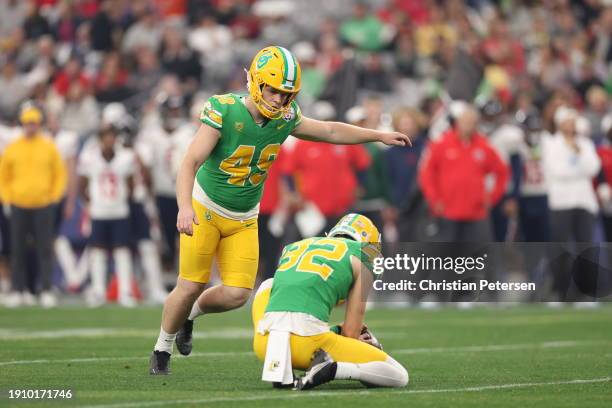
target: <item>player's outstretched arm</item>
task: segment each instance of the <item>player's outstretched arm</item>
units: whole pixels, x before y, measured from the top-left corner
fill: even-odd
[[[345,319],[342,328],[342,335],[348,337],[355,338],[359,338],[364,325],[364,320],[367,298],[372,282],[371,274],[358,258],[351,256],[351,262],[353,273],[353,284],[349,292],[346,307]]]
[[[326,142],[336,144],[356,144],[379,141],[388,145],[405,146],[412,146],[411,142],[407,135],[397,132],[387,132],[369,129],[364,128],[340,122],[322,121],[317,120],[306,117],[302,117],[302,122],[293,130],[293,135],[299,138],[307,140]]]
[[[177,228],[179,232],[189,235],[193,235],[193,224],[199,224],[192,205],[192,192],[196,173],[198,169],[209,156],[216,145],[220,137],[219,131],[207,125],[201,125],[193,139],[182,161],[177,175],[176,192],[179,211],[177,217]]]

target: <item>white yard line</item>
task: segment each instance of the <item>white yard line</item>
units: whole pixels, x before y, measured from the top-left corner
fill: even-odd
[[[25,360],[17,360],[0,362],[0,366],[21,365],[37,364],[78,363],[103,362],[112,361],[128,361],[147,360],[149,356],[144,354],[140,356],[110,357],[75,358],[73,359],[47,359]],[[212,352],[192,353],[188,358],[199,357],[227,357],[253,355],[255,354],[250,351],[237,351],[235,352]],[[176,354],[174,358],[182,359],[187,358]]]
[[[17,329],[0,329],[0,341],[26,340],[47,339],[76,338],[107,337],[109,336],[120,337],[132,337],[155,338],[159,333],[159,331],[147,330],[119,329],[107,328],[83,328],[79,329],[50,330],[46,331],[29,331]],[[253,335],[253,330],[238,328],[233,329],[223,329],[206,332],[194,332],[194,338],[221,339],[238,339],[251,338]]]
[[[610,321],[609,316],[585,313],[581,314],[542,315],[524,316],[504,316],[503,320],[498,317],[484,316],[467,316],[461,319],[443,318],[438,319],[427,322],[427,325],[438,326],[491,326],[496,327],[519,326],[526,325],[530,326],[555,325],[561,323]],[[368,326],[372,328],[383,327],[419,327],[423,325],[423,322],[416,319],[408,318],[402,319],[378,319],[376,318],[367,320]]]
[[[533,343],[509,344],[488,345],[480,346],[448,347],[418,348],[404,349],[394,349],[391,354],[408,354],[431,353],[435,353],[439,352],[444,353],[451,352],[477,352],[521,350],[547,348],[557,348],[574,347],[586,345],[605,344],[609,342],[603,341],[547,341],[549,342]]]
[[[175,405],[179,404],[183,405],[188,404],[205,404],[225,402],[255,401],[262,400],[278,400],[300,398],[309,398],[324,397],[328,398],[338,396],[350,396],[374,394],[374,392],[366,390],[360,390],[340,391],[336,391],[318,392],[294,392],[288,391],[284,393],[275,392],[274,394],[237,397],[219,397],[185,400],[146,401],[138,402],[97,405],[91,405],[83,408],[127,408],[146,407],[163,406],[171,404]],[[493,385],[488,385],[459,388],[412,390],[408,389],[404,390],[394,390],[390,391],[389,395],[397,395],[450,393],[461,392],[479,392],[483,391],[546,386],[603,383],[611,381],[611,377],[600,377],[602,378],[580,379],[530,383],[516,383]]]
[[[504,344],[475,346],[453,347],[418,348],[402,349],[393,349],[387,350],[391,355],[398,354],[408,354],[449,353],[499,351],[522,350],[530,349],[553,348],[576,347],[597,344],[606,344],[609,342],[601,341],[549,341],[538,343]],[[17,360],[0,362],[0,366],[21,365],[35,364],[103,362],[110,361],[125,361],[142,360],[148,358],[144,354],[140,356],[112,357],[99,357],[67,359],[47,359],[25,360]],[[240,352],[209,352],[193,353],[187,358],[202,357],[207,357],[228,356],[226,357],[253,355],[251,351],[244,351]],[[177,354],[177,358],[184,358]]]

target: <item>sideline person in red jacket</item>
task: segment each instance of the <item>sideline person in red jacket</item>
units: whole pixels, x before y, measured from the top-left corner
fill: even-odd
[[[432,213],[442,219],[440,237],[441,241],[489,241],[491,237],[491,229],[488,221],[489,209],[500,200],[506,188],[509,175],[509,170],[484,136],[476,131],[479,118],[478,112],[469,104],[457,117],[453,127],[446,131],[437,142],[431,144],[422,164],[419,174],[419,183]],[[489,186],[488,177],[494,175],[494,186]]]

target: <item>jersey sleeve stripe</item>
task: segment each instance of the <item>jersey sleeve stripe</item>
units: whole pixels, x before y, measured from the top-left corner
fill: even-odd
[[[214,128],[219,129],[223,128],[222,127],[222,125],[214,121],[207,116],[203,115],[201,119],[201,120]]]

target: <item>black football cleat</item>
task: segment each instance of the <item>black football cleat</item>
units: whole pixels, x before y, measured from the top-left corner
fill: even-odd
[[[187,319],[183,325],[177,333],[175,340],[177,348],[181,355],[186,356],[190,354],[192,350],[193,328],[194,321]]]
[[[167,352],[161,351],[154,351],[151,356],[150,361],[150,375],[166,375],[170,374],[169,364],[171,355]]]
[[[307,390],[331,381],[336,376],[337,364],[328,353],[321,349],[320,349],[315,352],[312,361],[308,370],[303,376],[298,379],[296,388],[300,390]]]

